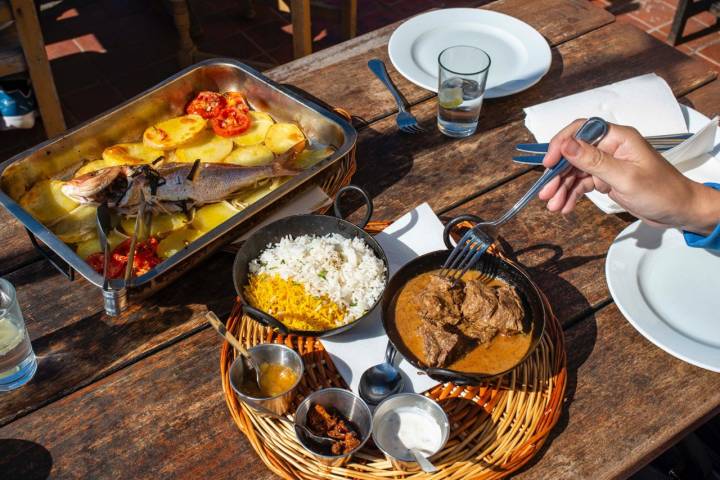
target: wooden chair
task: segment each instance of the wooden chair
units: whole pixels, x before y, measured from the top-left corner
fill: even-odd
[[[0,77],[28,72],[31,80],[40,115],[47,135],[52,137],[66,130],[66,126],[46,51],[35,5],[33,0],[0,0],[0,26],[14,20],[14,26],[0,32]]]
[[[186,66],[203,59],[210,58],[214,55],[199,50],[192,37],[192,28],[194,23],[191,0],[165,0],[169,6],[173,16],[179,39],[178,60],[181,66]],[[311,11],[310,6],[312,0],[289,0],[290,6],[283,0],[277,0],[279,10],[290,12],[293,29],[293,45],[295,59],[312,53]],[[348,39],[356,36],[357,22],[357,0],[342,0],[340,10],[343,38]],[[237,0],[242,7],[245,16],[250,17],[254,16],[252,0]],[[319,8],[334,8],[320,3]],[[194,0],[195,4],[200,2],[214,0]]]
[[[296,59],[312,53],[311,10],[311,0],[290,0],[290,11],[293,29],[293,37],[294,55]],[[340,9],[343,37],[346,40],[355,37],[357,33],[357,0],[342,0]],[[283,0],[277,0],[282,11],[287,6]]]
[[[685,28],[688,18],[704,11],[708,11],[716,16],[716,26],[720,24],[720,0],[701,0],[697,1],[691,0],[679,0],[668,38],[668,42],[674,46],[682,39],[682,34]]]

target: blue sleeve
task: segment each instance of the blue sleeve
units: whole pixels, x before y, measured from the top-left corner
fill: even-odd
[[[686,243],[688,246],[715,250],[720,250],[720,223],[708,236],[704,236],[685,231],[683,232]],[[720,184],[714,183],[705,183],[705,185],[720,191]]]

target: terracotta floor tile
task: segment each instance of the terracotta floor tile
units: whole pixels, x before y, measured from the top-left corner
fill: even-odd
[[[693,51],[701,48],[720,39],[720,27],[708,27],[693,18],[689,18],[679,42],[678,46],[682,45]],[[658,30],[665,36],[665,41],[670,31],[670,26],[665,26]]]
[[[124,100],[128,99],[161,82],[181,70],[174,55],[161,61],[145,66],[142,70],[131,73],[121,73],[113,78],[113,83],[120,93]]]
[[[91,118],[121,103],[125,98],[113,88],[104,84],[97,84],[85,89],[61,97],[61,101],[70,111],[74,115],[78,118],[84,120]]]
[[[694,18],[707,26],[715,25],[717,23],[717,19],[714,15],[709,12],[701,12],[699,13],[692,18]]]
[[[59,42],[51,43],[46,45],[46,51],[49,60],[52,60],[71,55],[81,52],[80,47],[71,39],[60,41]]]
[[[633,14],[624,14],[616,17],[616,21],[631,24],[643,31],[648,31],[653,29],[654,27],[639,19]]]
[[[82,36],[74,38],[73,40],[82,52],[86,52],[105,53],[106,49],[100,41],[94,34],[90,33]]]
[[[50,62],[51,67],[58,92],[61,96],[80,89],[83,89],[100,82],[102,76],[91,60],[91,55],[78,52],[77,54],[72,55],[56,59]]]
[[[653,27],[658,27],[666,23],[671,22],[674,16],[675,9],[661,0],[644,0],[637,2],[640,8],[632,12],[632,15]]]
[[[705,58],[710,60],[720,65],[720,38],[716,42],[703,48],[696,51]]]

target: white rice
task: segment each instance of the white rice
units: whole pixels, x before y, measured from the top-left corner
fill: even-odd
[[[348,239],[336,233],[323,236],[304,235],[294,238],[287,236],[275,244],[269,244],[257,259],[250,262],[249,269],[251,273],[277,275],[286,280],[292,280],[302,284],[311,295],[318,296],[326,295],[333,301],[349,311],[344,323],[348,323],[363,315],[370,309],[382,293],[384,287],[385,265],[361,238]]]

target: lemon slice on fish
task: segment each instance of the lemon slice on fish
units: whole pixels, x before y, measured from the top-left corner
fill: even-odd
[[[461,87],[457,87],[453,88],[443,88],[439,90],[438,97],[438,101],[440,106],[444,108],[451,109],[459,107],[463,101],[463,92]]]

